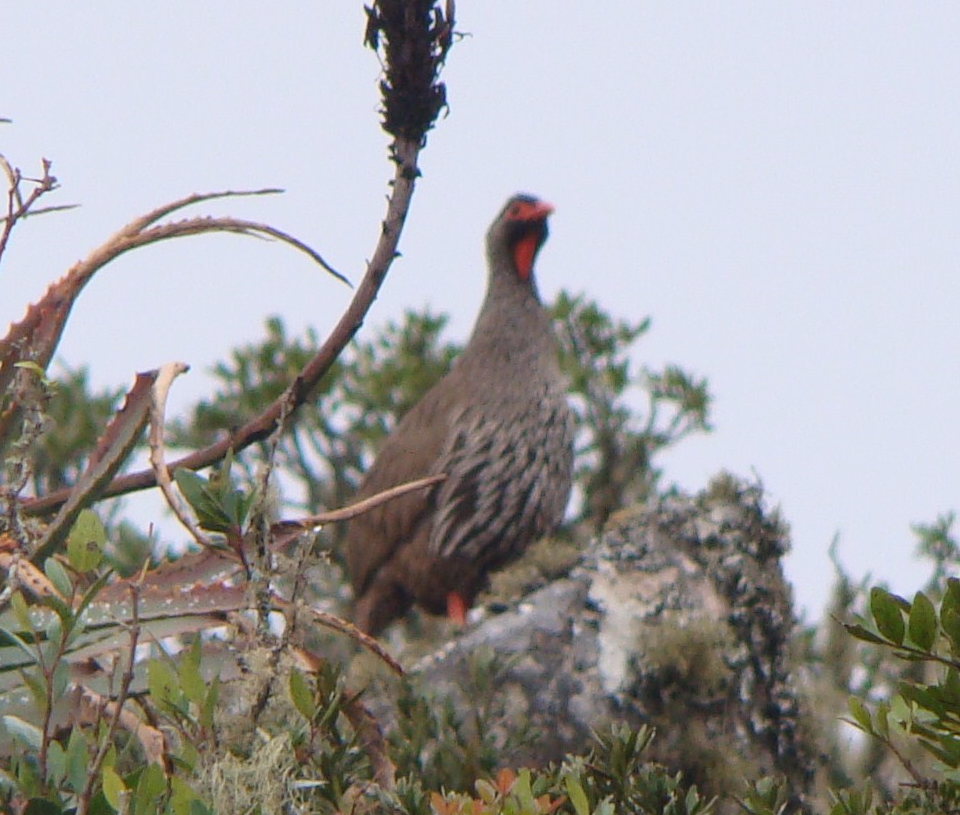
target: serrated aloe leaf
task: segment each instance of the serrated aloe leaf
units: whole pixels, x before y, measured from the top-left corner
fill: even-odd
[[[99,497],[103,490],[124,463],[141,436],[149,415],[152,387],[157,377],[157,370],[138,374],[121,407],[113,416],[90,457],[87,467],[76,483],[69,497],[47,529],[45,534],[32,558],[35,563],[41,562],[60,549],[81,511]]]

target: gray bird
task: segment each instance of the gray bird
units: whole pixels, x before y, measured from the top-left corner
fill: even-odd
[[[347,562],[355,597],[355,625],[375,635],[415,603],[434,615],[445,612],[462,624],[466,611],[487,583],[489,573],[517,558],[533,541],[552,532],[562,520],[572,482],[574,424],[550,318],[540,302],[532,265],[548,234],[547,219],[554,208],[530,195],[516,195],[508,201],[487,232],[488,288],[470,340],[446,376],[424,394],[390,434],[358,490],[358,500],[423,476],[446,473],[445,482],[390,501],[350,521],[346,533]]]

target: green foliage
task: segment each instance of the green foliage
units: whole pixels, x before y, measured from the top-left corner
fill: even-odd
[[[635,731],[621,725],[613,725],[608,731],[596,734],[597,743],[585,761],[573,759],[564,764],[569,774],[583,790],[589,812],[604,811],[604,805],[612,806],[614,812],[659,813],[666,815],[707,815],[714,810],[715,800],[703,798],[694,786],[686,787],[680,774],[671,775],[665,768],[645,762],[643,756],[655,736],[653,730],[645,728]]]
[[[139,815],[182,813],[198,800],[187,785],[169,789],[163,770],[155,763],[145,763],[136,739],[121,737],[121,711],[133,678],[132,650],[136,648],[139,631],[136,619],[126,635],[126,654],[117,649],[117,670],[105,676],[106,685],[97,693],[91,676],[86,691],[77,684],[76,662],[98,637],[90,613],[107,584],[110,571],[100,571],[104,530],[94,513],[83,512],[68,535],[67,568],[52,557],[43,566],[54,590],[31,602],[19,590],[10,597],[10,607],[0,618],[0,650],[3,654],[0,684],[0,742],[8,745],[0,750],[0,804],[18,805],[26,812],[77,813],[104,813],[124,811]],[[180,663],[179,678],[183,685],[199,663],[199,653],[188,649]],[[158,684],[151,680],[151,693],[157,693]],[[214,692],[200,683],[207,697]],[[24,688],[28,697],[21,701]]]
[[[674,365],[659,371],[645,369],[639,375],[633,371],[629,357],[634,342],[649,330],[650,318],[634,323],[612,317],[594,302],[562,291],[551,308],[561,348],[561,364],[570,381],[580,431],[575,479],[583,497],[582,518],[589,518],[594,529],[600,529],[613,511],[650,496],[661,475],[653,463],[656,455],[691,433],[709,430],[709,396],[705,379],[696,380]],[[647,404],[639,413],[635,406],[642,399]]]
[[[352,784],[369,778],[369,763],[356,732],[349,724],[344,709],[356,705],[357,701],[346,689],[343,678],[338,669],[330,663],[325,663],[317,673],[308,677],[295,669],[290,673],[288,689],[295,708],[301,719],[291,735],[291,745],[300,764],[303,776],[315,779],[310,794],[301,794],[301,802],[311,801],[323,812],[343,811],[346,796]]]
[[[471,656],[465,683],[459,690],[470,702],[471,718],[462,720],[456,712],[456,706],[449,697],[433,693],[414,679],[404,680],[396,694],[396,724],[386,737],[399,775],[418,779],[427,789],[470,790],[480,778],[492,776],[502,764],[504,755],[515,755],[523,746],[536,742],[536,736],[525,722],[510,714],[496,690],[510,663],[488,649],[482,649]],[[511,724],[505,731],[494,726],[507,721]]]
[[[894,753],[922,791],[935,794],[942,799],[960,799],[960,580],[949,578],[941,597],[936,602],[923,592],[917,592],[911,602],[876,586],[870,593],[868,615],[846,626],[850,634],[863,641],[884,648],[894,656],[921,669],[903,675],[893,692],[874,704],[855,696],[849,699],[851,723],[883,744]],[[908,745],[917,745],[934,758],[930,770],[925,770],[908,754]]]
[[[956,565],[960,560],[960,544],[953,532],[953,527],[956,520],[956,513],[950,512],[938,516],[932,525],[919,524],[914,526],[913,530],[918,539],[917,551],[919,555],[932,561],[935,567],[927,587],[931,591],[936,590],[947,577],[955,572]]]
[[[613,815],[617,813],[636,813],[640,815],[710,815],[714,810],[716,800],[703,798],[695,787],[686,787],[680,774],[671,775],[662,767],[646,762],[643,756],[653,737],[653,731],[645,728],[638,731],[616,726],[607,732],[596,735],[596,744],[586,757],[570,756],[560,767],[552,766],[539,770],[523,769],[517,772],[507,768],[500,770],[495,777],[477,779],[474,785],[475,796],[464,792],[431,792],[431,810],[438,815],[543,815],[554,812],[574,815]],[[411,808],[402,797],[401,808],[411,815],[426,813],[420,798]]]
[[[256,494],[251,490],[245,491],[238,486],[231,474],[233,455],[228,453],[221,465],[207,478],[187,469],[175,470],[174,478],[182,494],[196,514],[200,529],[222,534],[232,541],[240,541]]]

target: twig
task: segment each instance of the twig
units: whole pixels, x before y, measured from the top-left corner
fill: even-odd
[[[104,697],[87,687],[76,686],[78,696],[75,723],[97,726],[101,714],[115,716],[119,712],[119,726],[136,738],[143,750],[146,762],[164,765],[166,746],[165,737],[160,729],[144,722],[132,711]]]
[[[357,735],[361,747],[367,755],[373,771],[374,780],[383,790],[392,791],[395,787],[396,768],[390,757],[379,721],[360,700],[358,693],[343,699],[341,709]]]
[[[373,653],[389,666],[396,674],[402,676],[404,671],[401,665],[396,661],[376,638],[366,634],[349,622],[337,616],[310,606],[306,606],[306,611],[315,618],[316,622],[339,633],[343,633],[350,637],[363,647]],[[274,602],[279,610],[284,610],[291,606],[289,602],[275,595]],[[309,666],[309,659],[301,649],[295,649],[295,653],[305,660],[304,664]]]
[[[21,196],[20,183],[24,180],[19,169],[14,169],[3,155],[0,155],[0,166],[8,179],[7,210],[6,216],[0,219],[3,226],[0,232],[0,258],[2,258],[12,230],[18,221],[26,216],[35,202],[42,196],[57,187],[57,179],[50,174],[51,162],[46,159],[42,159],[43,175],[40,179],[26,179],[36,185],[25,199]]]
[[[427,488],[444,481],[448,476],[444,473],[404,483],[342,508],[312,515],[292,521],[283,521],[280,525],[287,528],[292,527],[302,530],[310,530],[328,523],[348,520],[365,513],[382,504],[411,492]]]
[[[139,586],[131,581],[129,585],[131,598],[132,616],[129,628],[130,636],[129,654],[125,671],[121,679],[121,684],[115,703],[115,707],[106,733],[101,736],[97,752],[87,771],[87,780],[83,791],[78,799],[77,815],[84,815],[88,812],[95,785],[100,778],[103,763],[112,744],[121,718],[121,714],[133,679],[136,654],[140,631],[139,616]]]

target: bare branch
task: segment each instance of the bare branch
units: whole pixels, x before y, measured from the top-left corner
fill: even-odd
[[[404,671],[401,665],[386,650],[377,639],[363,632],[348,621],[342,618],[307,605],[306,611],[320,624],[335,631],[346,634],[383,661],[398,675],[402,676]],[[293,652],[309,670],[317,670],[316,665],[310,661],[312,657],[302,648],[294,647]],[[279,608],[283,609],[289,604],[275,595],[274,600]]]
[[[310,530],[328,523],[348,520],[365,513],[382,504],[408,493],[430,487],[445,480],[448,475],[444,473],[404,483],[388,489],[362,500],[339,509],[316,514],[295,520],[281,522],[280,526],[287,528],[293,527],[302,530]]]
[[[47,159],[42,160],[43,176],[38,179],[24,179],[19,169],[13,168],[5,157],[0,153],[0,166],[7,178],[8,186],[6,215],[0,218],[0,258],[2,258],[12,230],[18,221],[26,217],[37,200],[45,194],[57,188],[57,179],[49,173],[51,164]],[[27,181],[35,185],[27,197],[23,197],[20,186],[23,181]],[[48,208],[48,212],[56,208]],[[38,210],[32,214],[40,214]]]

